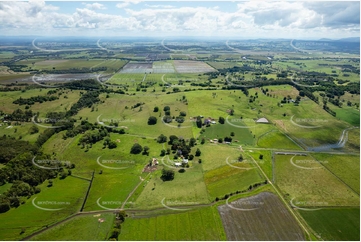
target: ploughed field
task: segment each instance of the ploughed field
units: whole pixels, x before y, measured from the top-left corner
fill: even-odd
[[[253,241],[268,241],[273,240],[282,241],[305,240],[304,234],[295,219],[287,209],[280,199],[275,194],[268,192],[263,192],[253,196],[239,199],[232,202],[228,202],[224,205],[218,207],[218,211],[219,211],[226,234],[227,240],[236,241],[242,240]]]

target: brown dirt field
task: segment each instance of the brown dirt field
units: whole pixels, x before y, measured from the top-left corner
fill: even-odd
[[[303,231],[295,219],[282,202],[275,194],[268,192],[264,192],[250,197],[239,199],[224,205],[217,207],[222,220],[223,226],[226,232],[227,240],[232,241],[239,241],[243,240],[250,241],[294,241],[305,240],[304,233]]]

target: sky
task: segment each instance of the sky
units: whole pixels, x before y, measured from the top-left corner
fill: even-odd
[[[360,1],[264,1],[260,0],[244,1],[142,1],[135,0],[123,1],[0,1],[0,36],[22,36],[26,35],[49,36],[78,36],[101,37],[116,37],[120,36],[133,37],[175,37],[179,36],[239,38],[273,38],[310,39],[329,38],[336,39],[360,36]]]

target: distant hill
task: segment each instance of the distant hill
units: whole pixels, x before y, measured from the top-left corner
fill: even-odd
[[[360,42],[360,37],[348,37],[350,38],[345,38],[334,40],[336,39],[322,38],[317,41],[329,41],[344,42]]]
[[[343,38],[336,41],[340,42],[360,42],[360,37],[352,37],[348,38]]]

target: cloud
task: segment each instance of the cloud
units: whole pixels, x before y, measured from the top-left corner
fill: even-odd
[[[84,8],[77,8],[67,13],[60,13],[58,8],[48,3],[36,1],[37,2],[0,2],[0,31],[7,34],[12,33],[38,33],[53,32],[58,34],[93,35],[106,34],[113,35],[139,35],[156,36],[183,35],[236,36],[246,36],[289,37],[318,35],[341,36],[359,35],[360,22],[360,4],[356,2],[280,2],[254,1],[233,3],[235,8],[227,11],[222,7],[189,7],[185,1],[183,7],[159,4],[144,4],[140,9],[133,6],[140,1],[127,1],[117,4],[117,7],[126,9],[124,14],[111,14],[102,3],[83,3]]]
[[[124,1],[121,3],[116,4],[116,7],[119,8],[124,8],[131,5],[132,4],[137,4],[141,2],[142,1],[136,0],[127,0],[125,1]]]
[[[101,10],[108,9],[102,4],[98,3],[94,3],[88,4],[89,3],[84,3],[86,7],[86,8],[94,10]]]
[[[146,7],[151,8],[164,8],[168,9],[171,8],[175,8],[175,6],[171,5],[155,5],[145,4]]]

